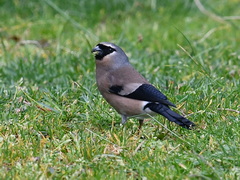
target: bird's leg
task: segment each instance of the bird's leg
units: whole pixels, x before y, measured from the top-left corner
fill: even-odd
[[[140,135],[142,125],[143,125],[144,120],[143,119],[139,119],[139,126],[137,131],[137,135]]]
[[[122,115],[122,117],[121,124],[124,125],[127,121],[127,116],[126,115]]]
[[[143,119],[139,119],[139,128],[137,129],[141,130],[142,124],[143,126],[144,120]]]

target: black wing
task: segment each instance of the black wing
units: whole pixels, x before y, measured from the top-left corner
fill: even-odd
[[[120,96],[121,96],[133,99],[146,101],[163,103],[164,104],[176,107],[174,104],[169,101],[168,100],[166,96],[153,86],[149,84],[143,84],[141,85],[131,93],[123,95],[122,95],[121,91],[124,91],[124,86],[115,85],[110,87],[109,90],[109,92],[116,94]]]

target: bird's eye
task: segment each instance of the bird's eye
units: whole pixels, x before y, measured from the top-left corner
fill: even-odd
[[[111,49],[110,47],[110,52],[112,52],[116,50],[112,48]]]
[[[103,47],[103,52],[104,50],[106,54],[109,54],[117,50],[114,49],[114,48],[107,46],[104,48]]]
[[[102,44],[98,44],[95,49],[98,49],[94,51],[98,51],[97,52],[93,54],[95,54],[95,58],[98,60],[102,60],[103,58],[104,57],[114,52],[115,51],[117,50],[109,46]]]

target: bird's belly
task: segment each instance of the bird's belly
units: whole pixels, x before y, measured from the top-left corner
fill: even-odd
[[[128,98],[127,98],[112,94],[109,94],[106,96],[105,97],[103,93],[103,96],[107,101],[119,114],[129,116],[127,117],[136,116],[136,118],[138,118],[142,119],[146,117],[149,117],[148,114],[154,115],[155,113],[148,109],[144,109],[144,106],[149,102],[145,101],[136,100]]]

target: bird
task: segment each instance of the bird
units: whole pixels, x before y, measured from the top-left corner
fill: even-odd
[[[175,123],[184,128],[188,129],[192,129],[195,125],[194,123],[169,108],[172,107],[176,107],[176,105],[169,101],[167,97],[159,90],[155,87],[148,81],[137,71],[134,68],[130,63],[129,59],[125,52],[118,46],[113,43],[107,42],[100,42],[91,50],[95,57],[96,73],[96,82],[98,89],[103,97],[121,116],[121,124],[124,125],[130,117],[136,117],[139,121],[139,129],[141,129],[145,118],[159,114],[165,117],[170,121]]]

